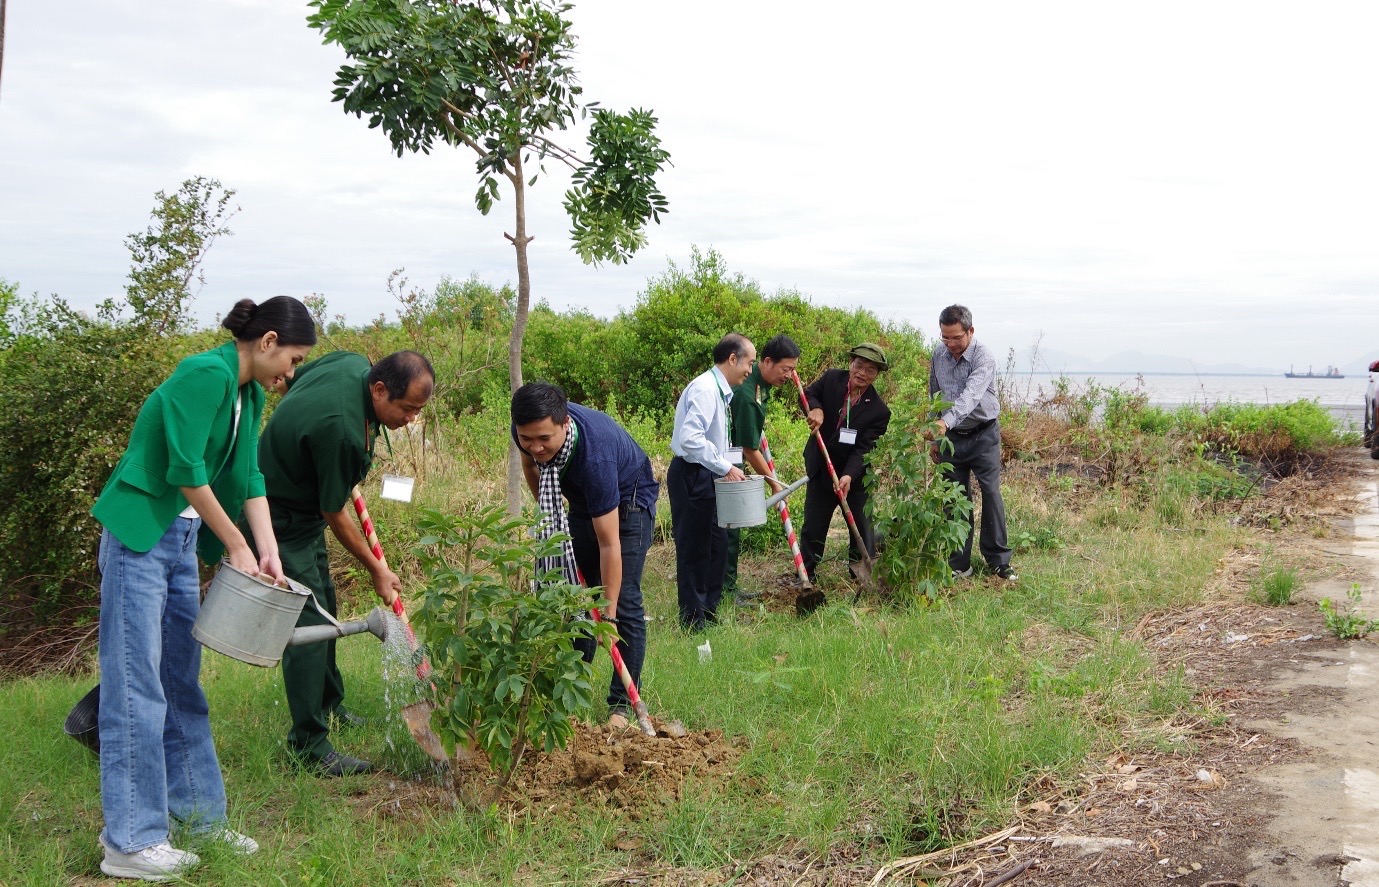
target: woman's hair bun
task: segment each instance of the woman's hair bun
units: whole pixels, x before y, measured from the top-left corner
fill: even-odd
[[[245,327],[253,318],[257,308],[256,303],[251,299],[246,298],[238,301],[222,321],[222,326],[238,338]]]

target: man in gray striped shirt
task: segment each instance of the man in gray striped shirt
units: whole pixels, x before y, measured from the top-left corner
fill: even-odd
[[[982,494],[982,501],[979,548],[990,573],[1011,583],[1017,580],[1008,544],[1004,504],[1000,490],[1001,455],[1000,450],[999,405],[996,393],[996,364],[990,350],[973,338],[974,329],[971,311],[962,305],[951,305],[940,312],[939,321],[943,348],[935,350],[931,360],[929,386],[930,393],[942,392],[943,399],[952,403],[937,420],[938,432],[954,444],[945,476],[961,486],[968,499],[972,500],[971,479],[974,474]],[[955,579],[972,576],[972,535],[970,531],[962,549],[949,558]],[[931,445],[931,457],[937,463],[943,461],[937,441]]]

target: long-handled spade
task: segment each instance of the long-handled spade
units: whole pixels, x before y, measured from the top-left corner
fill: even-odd
[[[423,750],[436,761],[448,762],[449,758],[439,737],[431,726],[430,719],[432,707],[429,702],[422,701],[403,706],[402,717],[414,739]],[[353,504],[367,542],[374,556],[382,563],[387,564],[372,521],[360,490],[357,486],[352,489]],[[399,594],[392,604],[392,609],[402,623],[410,649],[415,652],[420,648]],[[424,654],[415,669],[418,679],[434,686],[430,681],[431,666]]]
[[[822,592],[813,587],[803,563],[802,553],[792,524],[786,499],[782,498],[777,506],[787,537],[801,586],[801,591],[796,600],[796,609],[798,614],[805,615],[826,604],[826,598]],[[777,474],[767,438],[763,431],[761,442],[761,449],[766,462],[770,479],[778,482]]]
[[[850,531],[852,539],[861,559],[853,569],[862,584],[853,598],[855,604],[859,598],[863,587],[871,587],[873,583],[873,562],[847,501],[847,497],[839,488],[839,479],[827,450],[821,431],[815,428],[814,437],[824,461]],[[803,410],[808,415],[809,405],[802,381],[797,373],[792,372],[791,375],[796,384]]]
[[[614,668],[625,689],[641,730],[648,736],[656,737],[656,730],[650,718],[647,707],[642,700],[623,658],[614,641],[610,640],[607,645]],[[596,624],[604,621],[597,605],[590,608],[590,613]],[[588,587],[581,572],[576,566],[576,572],[580,585]]]

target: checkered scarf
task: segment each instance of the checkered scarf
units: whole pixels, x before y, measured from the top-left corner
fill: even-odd
[[[571,417],[568,421],[569,430],[565,441],[553,459],[545,463],[536,463],[539,472],[537,501],[544,516],[539,534],[541,539],[547,539],[557,534],[566,534],[562,554],[558,556],[538,558],[538,575],[559,568],[569,584],[579,585],[577,568],[569,532],[566,510],[560,488],[560,477],[569,460],[578,438],[577,426]]]

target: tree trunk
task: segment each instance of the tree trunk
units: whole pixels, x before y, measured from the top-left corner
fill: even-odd
[[[525,181],[520,152],[513,157],[514,182],[515,229],[512,241],[516,252],[518,279],[517,302],[509,345],[509,362],[510,392],[514,392],[523,384],[522,367],[522,348],[530,301],[530,282],[527,247],[530,239],[526,234],[525,211]],[[510,442],[509,451],[507,485],[507,503],[509,512],[514,516],[521,512],[524,481],[519,451],[515,442]]]
[[[4,39],[5,25],[6,0],[0,0],[0,73],[3,69]]]

